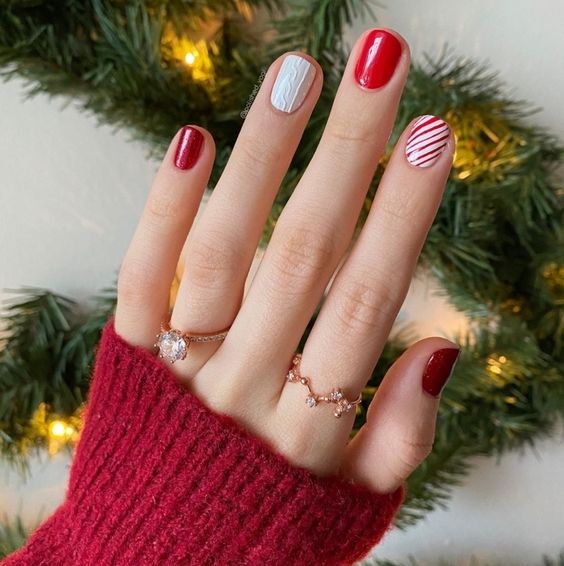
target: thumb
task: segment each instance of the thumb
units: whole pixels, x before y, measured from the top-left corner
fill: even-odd
[[[416,343],[404,352],[388,371],[368,409],[366,423],[347,446],[343,466],[345,475],[381,493],[391,492],[398,488],[429,454],[433,445],[440,392],[451,374],[459,353],[459,346],[442,338],[429,338]]]

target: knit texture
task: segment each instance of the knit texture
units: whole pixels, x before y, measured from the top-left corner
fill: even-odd
[[[289,462],[262,439],[250,433],[234,419],[211,410],[183,387],[166,365],[147,350],[129,344],[115,332],[112,316],[104,327],[98,347],[83,432],[75,454],[65,501],[34,533],[24,548],[7,558],[2,566],[207,565],[349,565],[365,556],[389,528],[404,495],[404,485],[392,494],[379,494],[339,476],[319,477]]]

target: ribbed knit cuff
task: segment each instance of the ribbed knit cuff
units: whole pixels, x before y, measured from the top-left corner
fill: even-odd
[[[391,494],[379,494],[338,476],[320,477],[287,461],[263,440],[253,435],[231,417],[214,412],[181,386],[165,364],[145,349],[132,346],[117,334],[111,317],[104,328],[97,352],[84,429],[74,458],[66,501],[33,535],[25,548],[8,558],[4,566],[27,565],[199,565],[349,565],[365,556],[387,531],[404,496],[404,487]]]

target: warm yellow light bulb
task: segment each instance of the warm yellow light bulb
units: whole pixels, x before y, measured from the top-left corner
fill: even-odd
[[[192,52],[187,52],[185,55],[184,60],[186,64],[190,66],[194,64],[196,59],[196,55]]]
[[[53,421],[50,426],[50,431],[52,436],[61,438],[65,436],[67,432],[67,427],[65,423],[61,421]]]

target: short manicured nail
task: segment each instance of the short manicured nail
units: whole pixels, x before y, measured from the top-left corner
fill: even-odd
[[[288,113],[294,112],[302,105],[314,80],[316,72],[316,67],[303,57],[291,54],[285,57],[278,73],[271,95],[271,104],[277,109],[283,112]]]
[[[355,69],[355,77],[358,83],[363,87],[370,89],[375,89],[383,86],[388,83],[394,73],[401,56],[402,48],[400,41],[392,34],[384,30],[372,30],[366,37],[359,57]]]
[[[435,163],[446,147],[450,134],[450,129],[448,124],[438,117],[431,115],[425,115],[418,118],[413,125],[406,143],[405,154],[409,163],[416,166],[424,168],[429,167]]]
[[[184,170],[191,169],[196,163],[200,155],[204,140],[204,137],[200,131],[190,126],[185,126],[181,131],[174,159],[174,165],[178,168]]]
[[[459,356],[460,350],[456,348],[447,348],[438,350],[432,354],[427,363],[422,380],[422,386],[424,391],[435,397],[439,396],[444,386],[451,375],[455,364]]]

